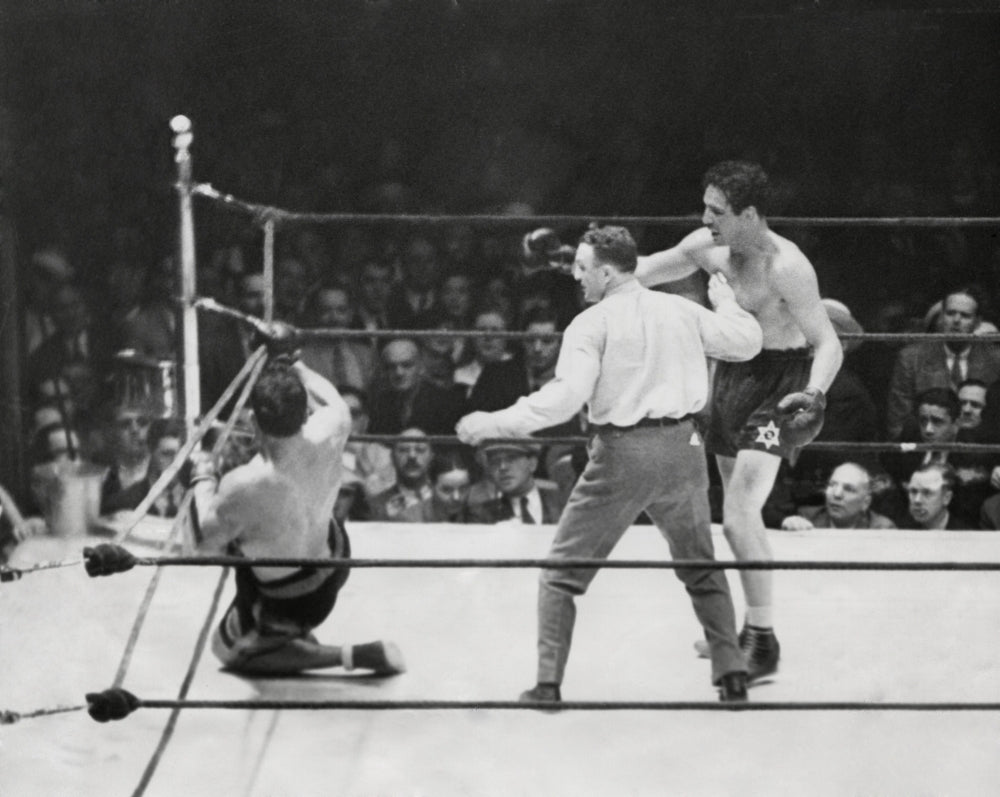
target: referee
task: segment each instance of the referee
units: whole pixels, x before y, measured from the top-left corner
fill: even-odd
[[[708,289],[713,312],[683,297],[647,290],[636,281],[637,249],[631,234],[623,227],[605,226],[587,230],[577,248],[573,272],[591,306],[576,317],[564,332],[554,380],[504,410],[471,413],[460,420],[455,430],[463,442],[475,445],[486,439],[523,436],[568,420],[586,403],[590,424],[596,432],[589,446],[589,461],[562,514],[550,552],[550,559],[607,558],[630,525],[644,510],[667,539],[673,559],[714,559],[708,499],[707,459],[691,416],[704,407],[710,390],[706,357],[732,361],[749,360],[761,350],[762,332],[755,319],[736,303],[734,293],[721,275],[712,276]],[[595,568],[543,568],[540,573],[537,686],[521,694],[522,700],[558,703],[575,620],[575,596],[584,594],[597,572]],[[718,569],[679,568],[674,572],[685,585],[710,647],[713,683],[723,701],[747,700],[746,665],[737,640],[733,605],[725,573]]]

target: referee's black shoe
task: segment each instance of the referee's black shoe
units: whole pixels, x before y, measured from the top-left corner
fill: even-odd
[[[553,683],[539,683],[531,689],[522,692],[519,698],[520,702],[531,702],[551,704],[551,707],[540,708],[539,710],[546,711],[558,711],[558,705],[561,701],[560,685]]]
[[[746,702],[748,698],[747,673],[743,671],[732,671],[734,672],[725,673],[721,678],[718,685],[719,691],[719,700],[722,702]]]

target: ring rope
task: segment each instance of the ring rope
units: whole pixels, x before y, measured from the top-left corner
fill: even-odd
[[[525,710],[646,711],[650,710],[719,711],[906,711],[960,712],[1000,710],[1000,703],[944,701],[932,702],[898,701],[877,703],[862,701],[730,702],[706,701],[562,701],[555,703],[540,701],[502,700],[281,700],[277,699],[225,700],[198,699],[194,700],[142,699],[124,690],[108,690],[103,693],[89,693],[87,697],[91,712],[100,715],[99,721],[124,718],[138,708],[203,709],[268,710],[411,710]],[[113,703],[118,710],[109,716],[106,707]]]
[[[251,215],[262,225],[270,221],[285,223],[321,222],[388,223],[432,226],[436,225],[463,224],[514,227],[532,226],[585,225],[598,218],[605,223],[680,227],[685,226],[702,226],[701,217],[697,215],[668,216],[580,215],[555,214],[549,215],[435,214],[314,213],[289,211],[275,207],[248,202],[221,192],[208,183],[198,183],[191,186],[191,194],[207,198],[232,209]],[[796,217],[774,216],[767,220],[774,226],[787,225],[818,227],[1000,227],[1000,218],[990,217]]]
[[[502,558],[498,559],[464,558],[444,559],[342,558],[249,557],[224,555],[159,557],[134,555],[119,546],[106,544],[88,550],[88,574],[95,577],[124,572],[136,566],[253,567],[376,568],[454,569],[471,568],[494,569],[682,569],[745,570],[906,571],[910,572],[943,571],[1000,571],[1000,562],[994,561],[909,561],[757,560],[727,561],[699,559],[655,560],[581,558]]]

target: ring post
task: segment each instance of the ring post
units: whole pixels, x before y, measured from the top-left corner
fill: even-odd
[[[189,435],[194,430],[200,410],[200,390],[198,348],[197,311],[194,302],[196,295],[195,248],[192,203],[192,170],[189,148],[192,142],[191,121],[185,116],[179,115],[171,118],[170,125],[174,134],[173,141],[178,172],[177,188],[179,203],[178,280],[181,291],[178,322],[179,346],[181,357],[177,371],[180,412],[186,424]]]

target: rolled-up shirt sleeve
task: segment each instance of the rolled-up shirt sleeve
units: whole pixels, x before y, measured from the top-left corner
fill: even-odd
[[[600,372],[604,337],[600,328],[590,328],[597,325],[587,323],[598,319],[580,317],[574,320],[564,333],[554,378],[530,395],[523,397],[506,409],[491,413],[493,421],[497,424],[497,436],[523,436],[535,431],[563,423],[576,414],[592,395]]]
[[[744,361],[754,358],[761,350],[763,341],[761,328],[755,317],[742,308],[734,301],[726,301],[719,304],[714,312],[700,307],[698,315],[699,329],[706,355],[720,360],[731,361]]]

